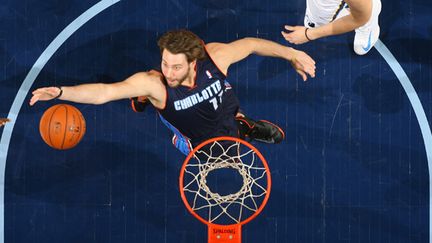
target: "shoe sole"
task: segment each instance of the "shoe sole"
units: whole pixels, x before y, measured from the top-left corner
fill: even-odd
[[[285,134],[283,130],[277,125],[269,121],[265,120],[259,120],[259,121],[267,123],[277,128],[282,135],[282,140],[286,139],[285,138]]]

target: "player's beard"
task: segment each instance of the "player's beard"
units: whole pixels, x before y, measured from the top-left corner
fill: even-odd
[[[188,65],[188,70],[183,77],[177,79],[176,82],[172,83],[170,83],[168,82],[169,87],[174,88],[178,87],[180,85],[185,82],[186,79],[190,76],[190,72],[191,70],[189,66]]]

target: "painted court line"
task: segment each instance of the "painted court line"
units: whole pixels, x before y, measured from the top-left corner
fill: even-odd
[[[428,162],[429,182],[429,242],[432,243],[432,202],[432,196],[431,192],[432,186],[432,179],[431,175],[432,163],[432,135],[431,131],[425,112],[418,96],[411,82],[405,72],[392,54],[384,44],[379,39],[375,45],[375,46],[375,47],[389,65],[397,77],[406,93],[411,104],[418,121],[423,138]]]
[[[0,243],[4,243],[4,194],[5,170],[7,154],[11,137],[15,122],[26,97],[36,78],[49,60],[62,44],[75,32],[91,19],[104,10],[122,0],[102,0],[86,11],[65,28],[50,44],[35,63],[24,80],[16,96],[8,115],[11,121],[5,125],[0,142]],[[389,65],[397,77],[405,91],[417,117],[423,138],[428,162],[429,176],[429,188],[432,188],[431,167],[432,169],[432,136],[430,127],[422,105],[415,90],[406,74],[398,62],[384,44],[379,39],[375,46],[378,51]],[[432,216],[429,212],[430,238],[430,242],[432,243]],[[429,202],[432,201],[431,193],[429,193]],[[432,208],[430,202],[429,207],[430,212]]]
[[[107,8],[122,0],[102,0],[90,8],[69,24],[49,45],[37,60],[25,78],[16,96],[7,117],[12,121],[7,123],[6,122],[0,141],[0,243],[4,243],[4,196],[5,174],[5,169],[8,150],[13,129],[20,110],[29,91],[38,75],[52,56],[69,37],[86,23],[98,14]]]

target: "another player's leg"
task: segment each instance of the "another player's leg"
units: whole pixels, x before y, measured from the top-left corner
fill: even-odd
[[[368,22],[364,25],[355,30],[354,47],[354,51],[359,55],[363,55],[367,53],[375,44],[379,38],[380,30],[378,19],[379,15],[381,11],[381,0],[372,0],[373,5],[372,12],[371,16]]]

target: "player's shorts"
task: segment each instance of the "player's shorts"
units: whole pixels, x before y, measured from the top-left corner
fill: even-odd
[[[304,21],[304,26],[311,28],[318,27],[329,23],[333,21],[338,18],[348,15],[349,11],[347,10],[348,6],[344,1],[338,0],[307,0],[306,11]]]

